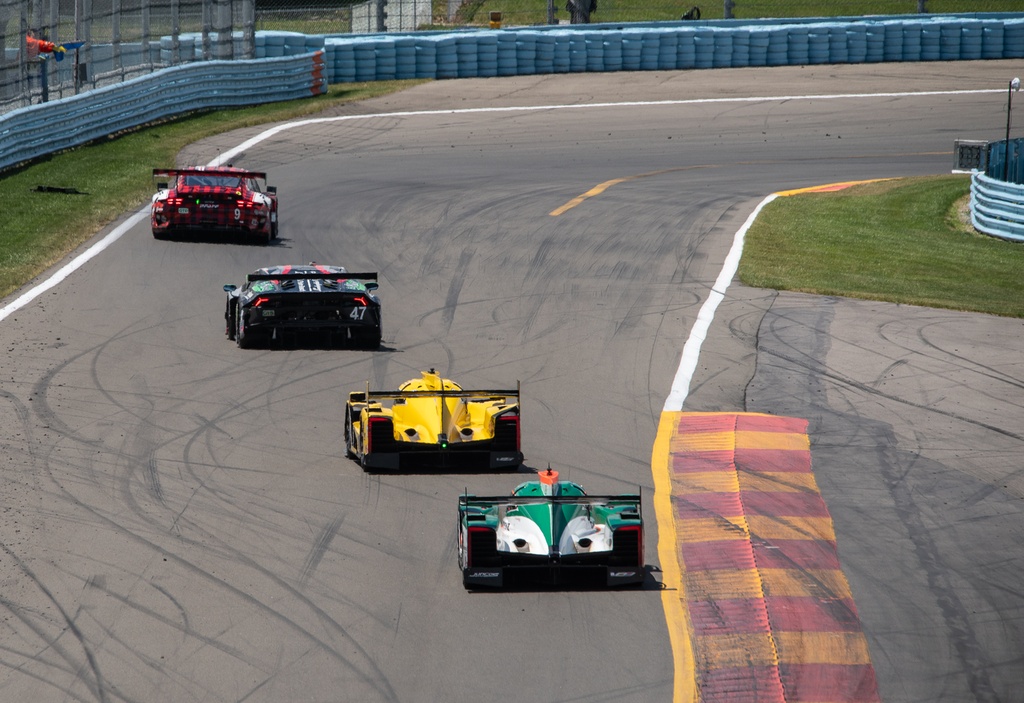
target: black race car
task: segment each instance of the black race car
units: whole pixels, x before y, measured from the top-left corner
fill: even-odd
[[[248,275],[242,288],[230,284],[223,287],[227,294],[225,317],[227,337],[243,348],[301,337],[332,345],[340,344],[360,348],[379,348],[382,337],[380,301],[373,291],[378,288],[377,273],[350,273],[343,267],[314,264],[294,266],[287,265],[262,268]]]

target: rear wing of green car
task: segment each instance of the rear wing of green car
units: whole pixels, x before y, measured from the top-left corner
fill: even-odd
[[[636,507],[636,520],[641,517],[641,496],[637,494],[605,495],[563,496],[517,496],[513,495],[495,496],[477,496],[469,494],[459,495],[459,506],[460,510],[471,507],[488,509],[497,506],[514,506],[547,504],[570,505],[585,505],[607,507]]]

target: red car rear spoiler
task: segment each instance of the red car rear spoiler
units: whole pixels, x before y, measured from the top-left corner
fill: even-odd
[[[162,177],[175,178],[182,175],[195,175],[199,176],[206,175],[218,175],[256,178],[266,180],[267,176],[265,172],[257,172],[241,170],[232,170],[211,168],[203,169],[153,169],[153,177]]]

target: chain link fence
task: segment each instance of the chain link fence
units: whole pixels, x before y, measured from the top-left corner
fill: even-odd
[[[335,0],[0,0],[0,112],[64,97],[188,61],[254,57],[257,30],[287,31],[310,35],[441,30],[463,27],[503,27],[590,22],[609,23],[692,20],[823,17],[933,13],[1022,12],[1022,0],[709,0],[541,0]]]

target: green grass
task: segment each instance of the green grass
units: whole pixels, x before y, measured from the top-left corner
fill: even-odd
[[[735,0],[732,16],[736,19],[824,17],[878,15],[917,15],[918,0],[844,0],[837,2],[814,0]],[[276,3],[258,3],[256,14],[256,29],[300,32],[308,34],[335,34],[351,32],[353,2],[321,2],[317,0],[292,7]],[[432,16],[442,23],[423,26],[420,30],[449,30],[455,27],[487,27],[491,10],[504,12],[504,27],[547,24],[547,0],[467,0],[461,4],[454,19],[447,23],[448,0],[432,0]],[[591,17],[593,23],[676,21],[693,6],[699,6],[704,20],[724,18],[724,0],[685,0],[681,3],[667,0],[598,0],[598,10]],[[927,13],[1004,12],[1024,12],[1019,0],[927,0]],[[140,18],[137,12],[122,13],[119,29],[122,42],[138,41],[141,36]],[[93,44],[111,41],[112,29],[109,18],[94,21],[90,31]],[[75,36],[73,16],[61,15],[54,36],[66,42]],[[200,32],[202,27],[202,16],[195,12],[185,12],[180,19],[181,32]],[[154,12],[149,32],[155,37],[170,33],[169,19],[164,13]],[[554,0],[556,20],[567,21],[566,0]]]
[[[47,269],[103,227],[125,213],[140,208],[154,194],[153,167],[174,167],[176,155],[189,143],[229,130],[310,115],[343,103],[387,94],[423,82],[417,80],[345,84],[331,87],[327,94],[302,100],[236,109],[227,109],[180,118],[36,161],[27,167],[0,174],[0,212],[4,213],[0,233],[0,298],[7,295]],[[76,190],[83,194],[38,192],[40,186]]]
[[[766,207],[748,233],[738,275],[744,284],[756,287],[859,298],[1024,318],[1024,245],[979,234],[964,220],[970,177],[954,175],[894,180],[861,185],[830,193],[808,193],[779,198]]]
[[[820,17],[917,14],[918,0],[844,0],[840,2],[826,2],[818,0],[736,0],[732,14],[735,19]],[[598,0],[598,10],[590,16],[593,23],[606,23],[679,20],[682,14],[694,6],[699,6],[702,20],[723,19],[725,3],[721,0],[685,0],[681,2],[654,2],[650,0]],[[503,26],[542,24],[547,23],[547,0],[470,0],[461,7],[454,25],[487,26],[489,11],[498,10],[504,13]],[[928,13],[1001,12],[1024,12],[1020,0],[972,0],[969,4],[959,0],[926,0]],[[565,0],[554,0],[556,19],[568,20]],[[435,0],[434,16],[445,17],[446,0]]]
[[[918,0],[843,0],[836,2],[821,0],[735,0],[732,16],[736,19],[825,17],[879,15],[917,15]],[[309,34],[335,34],[351,32],[353,1],[329,2],[314,0],[293,7],[276,2],[257,3],[256,29],[291,31]],[[432,0],[432,15],[439,24],[425,25],[420,30],[448,30],[458,27],[487,27],[490,11],[503,11],[503,27],[547,24],[547,0],[467,0],[461,4],[454,18],[448,21],[448,0]],[[598,8],[590,20],[595,23],[616,23],[679,20],[682,14],[694,6],[699,6],[704,20],[723,19],[725,0],[598,0]],[[1023,12],[1020,0],[927,0],[926,8],[929,14],[977,12]],[[140,17],[137,12],[122,12],[119,29],[123,41],[137,41],[141,35]],[[109,42],[113,33],[109,17],[95,19],[90,31],[93,43]],[[169,20],[165,10],[153,12],[149,31],[155,37],[170,33]],[[199,32],[202,28],[202,15],[197,12],[183,12],[179,19],[182,32]],[[54,35],[65,42],[75,36],[73,16],[62,15]],[[566,0],[554,0],[555,20],[567,21]]]

